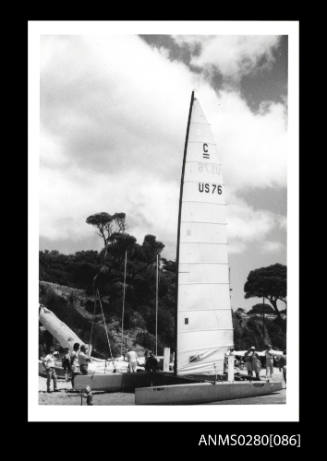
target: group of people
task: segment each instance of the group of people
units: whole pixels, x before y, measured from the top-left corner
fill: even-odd
[[[158,361],[151,350],[145,352],[145,371],[149,373],[155,373],[158,369],[159,365]],[[133,373],[137,372],[138,362],[137,364],[138,356],[136,351],[133,347],[126,353],[126,358],[128,362],[128,371],[129,373]]]
[[[72,389],[75,390],[74,383],[76,376],[80,374],[88,375],[88,366],[91,359],[87,352],[86,346],[75,343],[71,352],[67,347],[64,351],[62,359],[62,366],[64,370],[66,382],[71,381]],[[47,393],[51,392],[51,380],[53,383],[53,392],[57,391],[57,385],[56,362],[59,358],[59,353],[52,347],[49,352],[43,360],[43,364],[46,370],[47,382]],[[145,371],[149,373],[156,373],[158,369],[159,365],[158,361],[152,351],[146,351],[145,356]],[[132,348],[126,353],[126,358],[128,362],[128,372],[133,373],[137,372],[138,362],[138,357],[136,349]]]
[[[266,371],[266,378],[267,380],[271,379],[274,373],[274,364],[276,364],[280,371],[282,371],[284,380],[286,384],[286,352],[284,351],[282,355],[277,357],[271,345],[267,345],[264,354],[264,364]],[[248,377],[251,378],[255,377],[258,380],[260,380],[260,370],[262,366],[261,362],[261,358],[257,352],[255,346],[251,346],[245,353],[242,362],[235,359],[234,364],[241,367],[243,362],[247,370]],[[235,355],[234,348],[230,348],[230,350],[226,353],[224,367],[225,373],[227,373],[228,365],[228,356]]]
[[[253,377],[253,372],[257,380],[260,380],[260,372],[261,362],[258,354],[254,346],[251,346],[244,355],[244,359],[248,374],[249,377]],[[264,352],[265,356],[266,380],[271,379],[273,375],[274,371],[274,361],[277,360],[275,354],[271,345],[267,345],[267,346]],[[282,356],[278,359],[278,364],[279,370],[283,372],[283,377],[286,383],[286,352],[284,351]]]
[[[79,343],[75,343],[71,352],[66,347],[62,360],[62,366],[64,369],[66,382],[71,381],[73,391],[74,389],[74,381],[76,376],[80,374],[88,374],[88,366],[91,359],[89,355],[87,355],[87,349],[85,345],[80,345]],[[57,386],[57,376],[55,368],[55,362],[59,357],[59,353],[52,347],[48,355],[42,360],[46,371],[47,381],[47,393],[51,392],[51,381],[53,381],[53,390],[54,392],[58,391]]]

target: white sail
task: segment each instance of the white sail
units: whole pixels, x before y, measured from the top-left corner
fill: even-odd
[[[223,373],[224,355],[233,344],[233,332],[230,295],[228,256],[227,251],[225,194],[220,162],[211,129],[198,101],[192,94],[184,158],[181,191],[178,244],[178,291],[177,314],[177,365],[176,370],[178,374],[219,374]]]

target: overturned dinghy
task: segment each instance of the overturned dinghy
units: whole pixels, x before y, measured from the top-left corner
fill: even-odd
[[[258,381],[254,382],[242,382],[233,383],[229,382],[219,382],[214,384],[208,383],[200,383],[184,384],[139,388],[135,389],[135,405],[172,405],[201,404],[219,401],[243,398],[270,394],[278,391],[282,389],[282,383],[278,382],[271,383]]]

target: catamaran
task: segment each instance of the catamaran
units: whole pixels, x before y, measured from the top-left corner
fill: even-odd
[[[197,382],[135,389],[135,404],[183,404],[202,403],[271,393],[282,388],[282,383],[258,382],[230,382],[204,379],[213,376],[223,375],[225,357],[233,346],[233,333],[227,244],[225,191],[220,160],[215,141],[209,124],[197,98],[193,91],[191,95],[184,150],[180,189],[177,247],[178,287],[177,296],[176,348],[175,375],[180,376],[191,375]]]

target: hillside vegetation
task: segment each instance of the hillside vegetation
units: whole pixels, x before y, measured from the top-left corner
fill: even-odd
[[[121,324],[124,266],[124,251],[119,252],[117,249],[105,258],[107,263],[103,266],[103,254],[95,251],[84,251],[69,255],[62,254],[57,251],[40,251],[40,301],[50,309],[80,336],[83,341],[94,344],[95,353],[101,356],[108,356],[109,352],[101,312],[98,305],[95,312],[94,280],[100,291],[113,354],[119,356],[121,348]],[[163,248],[163,244],[153,236],[148,235],[141,246],[134,241],[128,252],[124,330],[124,346],[125,350],[135,342],[145,347],[155,349],[155,308],[156,254],[159,248]],[[176,278],[176,262],[161,258],[159,276],[158,343],[158,353],[162,353],[163,347],[167,346],[174,350],[175,340]],[[259,349],[263,349],[268,342],[281,349],[285,348],[285,321],[253,317],[244,320],[236,311],[233,315],[235,349],[242,350],[254,345]]]

